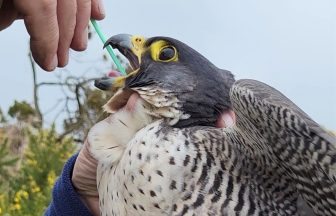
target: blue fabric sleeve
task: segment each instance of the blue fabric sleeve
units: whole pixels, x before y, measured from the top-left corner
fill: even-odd
[[[75,189],[72,184],[71,177],[72,179],[72,173],[78,154],[76,154],[69,159],[66,163],[64,167],[61,175],[56,182],[53,189],[52,196],[52,200],[50,204],[45,213],[45,216],[92,216],[92,215],[87,208],[81,201],[78,194],[77,194]]]

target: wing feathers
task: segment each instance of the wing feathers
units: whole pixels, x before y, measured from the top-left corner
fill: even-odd
[[[287,169],[287,175],[293,180],[293,184],[301,194],[303,198],[314,210],[317,215],[336,215],[336,138],[328,133],[292,102],[278,91],[271,87],[263,83],[253,80],[239,80],[233,86],[231,90],[231,100],[234,110],[237,115],[237,126],[242,133],[246,133],[250,137],[258,142],[260,154],[267,155],[268,160],[272,163]],[[252,124],[253,131],[250,130]]]

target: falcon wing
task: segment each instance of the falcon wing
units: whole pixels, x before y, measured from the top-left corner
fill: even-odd
[[[265,158],[264,166],[273,166],[277,169],[284,170],[285,177],[290,179],[292,186],[300,193],[302,197],[313,209],[316,214],[321,215],[336,215],[336,138],[329,134],[316,123],[306,114],[287,98],[278,91],[271,87],[263,83],[252,80],[239,80],[233,86],[231,90],[230,96],[233,108],[237,116],[237,120],[234,131],[242,136],[246,142],[238,142],[239,144],[244,146],[242,155],[250,153]],[[238,144],[237,149],[242,149]],[[237,140],[233,143],[237,144]]]

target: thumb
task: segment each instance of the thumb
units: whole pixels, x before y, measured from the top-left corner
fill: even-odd
[[[91,155],[88,148],[88,143],[86,142],[83,147],[78,156],[73,170],[72,179],[73,184],[79,194],[83,196],[94,196],[98,197],[98,194],[96,182],[96,178],[97,162]]]
[[[78,156],[73,170],[72,179],[73,184],[82,201],[87,207],[94,216],[98,216],[100,215],[98,194],[96,182],[96,178],[97,162],[91,155],[88,148],[89,143],[86,141],[83,147]]]

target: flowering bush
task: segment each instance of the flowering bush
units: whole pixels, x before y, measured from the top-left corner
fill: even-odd
[[[7,181],[0,182],[0,215],[12,216],[29,216],[42,215],[47,207],[51,199],[51,192],[58,175],[59,175],[65,162],[75,151],[75,146],[71,139],[58,140],[58,136],[53,126],[50,130],[41,130],[35,133],[27,132],[28,144],[25,148],[21,159],[16,166],[17,168],[14,175],[7,179]]]

